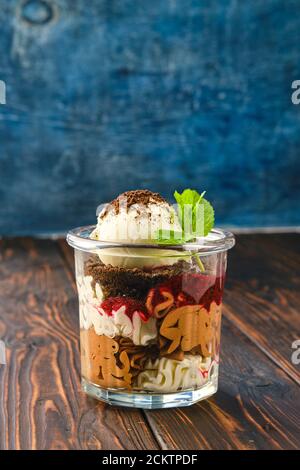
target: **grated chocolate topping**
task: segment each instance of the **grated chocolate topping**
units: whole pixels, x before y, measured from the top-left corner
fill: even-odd
[[[127,191],[121,194],[116,198],[109,203],[103,212],[100,217],[104,218],[111,209],[114,209],[115,213],[118,214],[120,209],[120,200],[127,198],[127,211],[133,204],[141,204],[145,206],[151,203],[167,203],[167,201],[159,194],[146,189],[142,190],[135,190]]]

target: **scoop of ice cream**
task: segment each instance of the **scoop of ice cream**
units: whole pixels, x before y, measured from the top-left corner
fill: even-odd
[[[91,234],[92,239],[110,242],[116,242],[130,244],[151,244],[156,237],[158,230],[173,230],[180,231],[181,227],[176,213],[171,205],[160,194],[145,190],[137,190],[133,191],[128,191],[120,195],[104,208],[100,213],[98,217],[97,226]],[[152,248],[146,248],[116,247],[112,248],[99,250],[98,254],[102,262],[114,266],[121,266],[129,268],[139,267],[143,266],[149,268],[158,267],[164,265],[171,265],[177,262],[182,253],[171,250],[164,250]]]
[[[180,225],[175,212],[171,205],[161,196],[157,193],[152,192],[148,190],[137,190],[133,191],[128,191],[120,195],[105,207],[99,214],[96,229],[91,233],[91,238],[104,241],[128,243],[151,243],[151,240],[155,239],[155,235],[159,229],[168,230],[180,230]]]

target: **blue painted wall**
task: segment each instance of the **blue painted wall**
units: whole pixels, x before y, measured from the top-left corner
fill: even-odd
[[[294,0],[62,0],[30,1],[0,0],[0,77],[7,85],[7,105],[0,107],[0,234],[35,234],[60,232],[74,226],[94,222],[96,205],[127,189],[146,187],[170,197],[173,191],[187,186],[208,190],[208,196],[215,204],[218,224],[248,226],[300,225],[300,108],[291,103],[291,82],[300,78],[300,0]]]

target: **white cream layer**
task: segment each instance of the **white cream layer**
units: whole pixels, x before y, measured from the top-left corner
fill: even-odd
[[[103,294],[100,286],[98,283],[93,290],[92,283],[93,278],[89,276],[77,277],[77,284],[79,297],[80,315],[80,328],[87,329],[94,327],[96,334],[108,336],[112,338],[116,336],[120,336],[130,338],[135,345],[146,345],[157,337],[157,331],[155,318],[150,318],[146,323],[142,320],[138,312],[134,312],[131,320],[126,314],[126,307],[122,306],[117,310],[112,312],[112,316],[108,316],[100,306],[103,299]]]
[[[136,385],[139,389],[150,391],[165,392],[174,392],[185,389],[201,387],[210,377],[210,372],[212,366],[212,362],[210,358],[203,359],[202,356],[186,355],[182,361],[178,361],[166,358],[161,358],[154,361],[149,360],[145,366],[145,370],[138,375]]]

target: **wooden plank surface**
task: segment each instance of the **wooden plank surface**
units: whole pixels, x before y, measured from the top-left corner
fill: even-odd
[[[0,366],[0,449],[67,449],[90,448],[113,449],[157,448],[157,444],[140,410],[128,410],[113,408],[86,397],[80,390],[79,375],[79,343],[77,294],[69,277],[69,273],[55,243],[51,241],[34,241],[27,239],[1,241],[0,278],[0,337],[6,342],[7,366]]]
[[[159,442],[163,448],[208,449],[299,449],[300,443],[300,387],[291,380],[281,369],[274,366],[271,361],[230,322],[224,317],[222,329],[220,376],[219,390],[214,397],[186,409],[168,410],[146,412],[151,426]]]
[[[300,339],[300,234],[272,235],[239,236],[235,249],[230,252],[225,297],[224,314],[239,327],[242,332],[252,339],[267,355],[296,381],[300,384],[300,366],[293,365],[291,359],[293,341]]]
[[[212,398],[189,408],[153,411],[143,411],[113,408],[85,397],[79,386],[78,312],[73,267],[73,252],[64,242],[21,240],[1,241],[0,284],[0,337],[6,340],[8,356],[7,366],[0,366],[0,448],[100,448],[131,449],[138,448],[189,449],[292,449],[300,448],[300,406],[299,367],[290,363],[291,341],[300,337],[299,322],[296,312],[300,301],[299,282],[299,235],[262,236],[239,236],[236,247],[230,254],[222,333],[222,351],[219,392]]]
[[[182,409],[145,412],[150,425],[162,448],[169,449],[183,448],[188,449],[198,448],[205,449],[292,449],[300,446],[300,389],[280,368],[287,364],[286,372],[293,370],[297,378],[299,370],[289,362],[291,354],[291,340],[289,336],[292,329],[292,338],[300,338],[299,321],[295,322],[294,308],[300,296],[297,266],[300,235],[270,235],[253,236],[246,235],[237,237],[237,247],[229,253],[229,265],[224,307],[225,312],[222,331],[222,350],[220,372],[220,389],[214,398],[200,403],[190,408]],[[249,310],[239,304],[250,296],[252,285],[258,286],[264,279],[270,292],[274,288],[281,299],[289,292],[288,299],[284,302],[285,308],[282,322],[277,321],[275,334],[270,335],[268,329],[273,317],[273,303],[269,302],[268,308],[259,325],[260,334],[257,338],[257,329],[251,328],[251,322],[245,323],[249,317],[245,314]],[[250,301],[253,325],[257,324],[253,311],[258,313],[263,297],[259,289],[255,300]],[[61,240],[60,247],[72,271],[74,262],[72,250]],[[236,302],[235,316],[226,314],[232,311],[231,304]],[[285,345],[281,352],[275,347],[279,342]],[[266,290],[263,283],[262,294]],[[236,290],[239,301],[236,300]],[[236,285],[242,288],[237,290]]]

